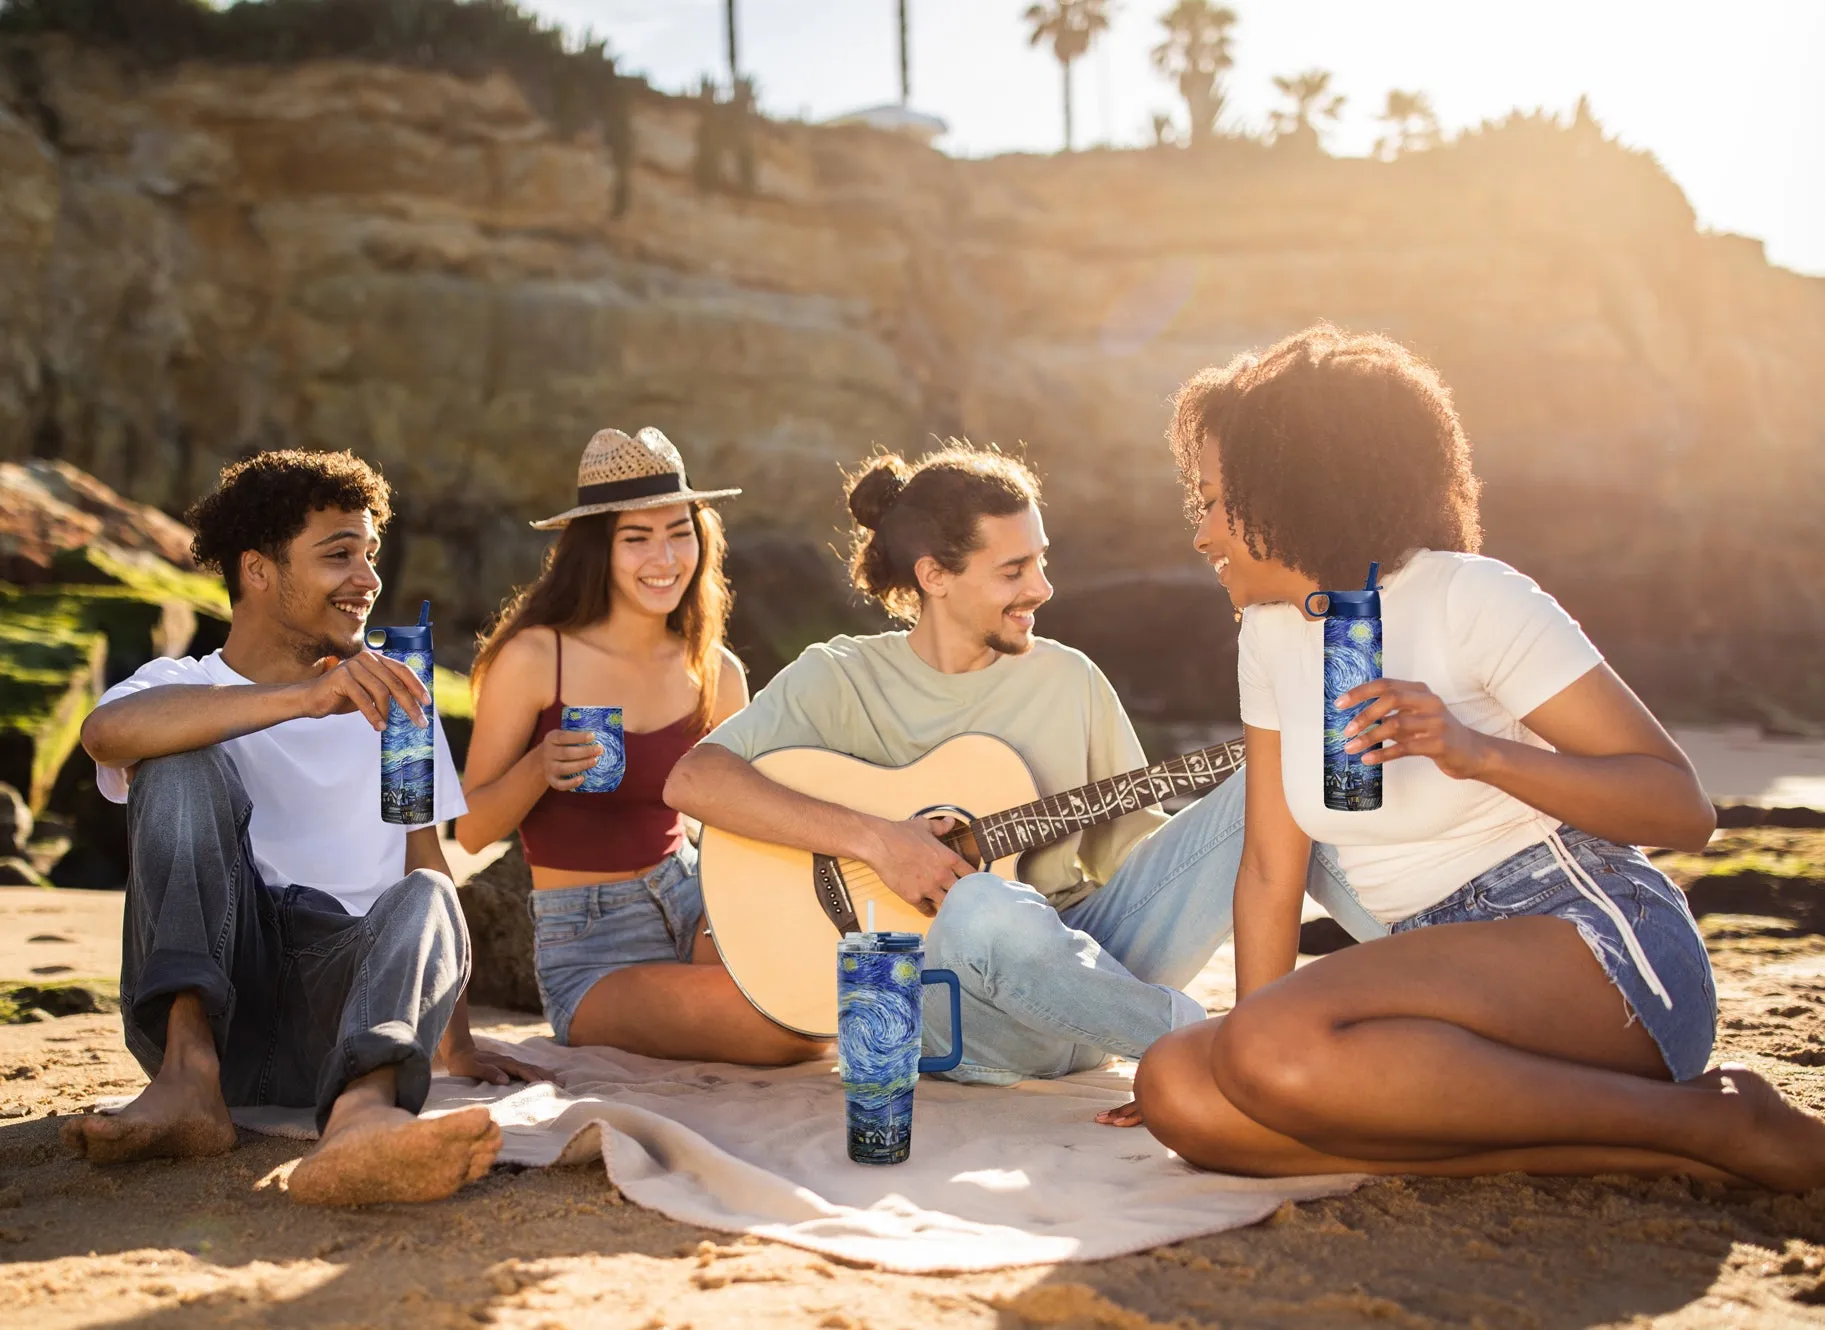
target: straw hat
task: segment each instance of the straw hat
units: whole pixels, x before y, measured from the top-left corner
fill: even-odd
[[[574,519],[606,512],[646,509],[699,500],[710,500],[740,495],[741,489],[700,491],[690,488],[681,456],[675,446],[656,428],[646,427],[633,438],[616,429],[603,429],[593,436],[579,461],[577,505],[562,513],[530,524],[537,529],[559,529]]]

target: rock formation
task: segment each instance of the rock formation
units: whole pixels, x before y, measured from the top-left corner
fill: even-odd
[[[868,129],[762,124],[752,197],[699,192],[691,176],[697,111],[690,101],[643,94],[634,109],[632,206],[616,218],[613,164],[597,130],[558,134],[504,74],[475,79],[344,61],[280,68],[193,63],[156,71],[61,39],[12,45],[0,72],[0,457],[66,458],[136,498],[176,512],[229,459],[258,446],[351,447],[382,464],[400,496],[384,566],[394,607],[433,598],[441,625],[473,629],[535,565],[542,540],[524,524],[566,504],[582,442],[601,424],[660,425],[682,446],[697,478],[748,490],[729,507],[739,580],[777,588],[742,608],[740,644],[766,669],[851,618],[826,549],[839,530],[838,469],[878,445],[907,451],[948,433],[1027,447],[1046,475],[1059,595],[1041,629],[1091,650],[1142,716],[1193,721],[1234,714],[1232,625],[1225,600],[1191,558],[1162,436],[1165,398],[1189,372],[1319,318],[1391,332],[1436,360],[1457,393],[1486,481],[1488,546],[1559,593],[1636,687],[1667,712],[1803,724],[1825,718],[1825,678],[1811,667],[1825,630],[1814,530],[1825,494],[1825,282],[1769,267],[1754,241],[1699,233],[1683,196],[1651,159],[1603,140],[1597,129],[1525,119],[1391,162],[1336,160],[1245,145],[964,161]]]

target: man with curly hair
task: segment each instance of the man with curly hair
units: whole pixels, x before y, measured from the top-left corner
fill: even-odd
[[[127,804],[131,848],[121,989],[126,1044],[153,1080],[122,1113],[67,1122],[65,1145],[95,1163],[220,1154],[236,1145],[230,1105],[315,1105],[321,1141],[288,1182],[295,1201],[336,1204],[439,1199],[487,1170],[501,1135],[483,1108],[422,1120],[435,1051],[450,1074],[498,1082],[535,1071],[479,1052],[470,1037],[463,995],[470,960],[467,933],[433,823],[410,829],[381,821],[379,736],[394,702],[422,726],[430,698],[411,670],[363,647],[366,620],[382,585],[374,565],[391,508],[388,483],[352,454],[269,451],[223,469],[218,486],[189,511],[198,562],[221,571],[232,603],[232,625],[224,648],[205,657],[155,660],[106,693],[81,730],[104,796]],[[437,821],[466,811],[441,727],[435,732]]]

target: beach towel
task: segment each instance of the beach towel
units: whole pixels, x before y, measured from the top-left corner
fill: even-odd
[[[656,1060],[607,1048],[568,1048],[543,1038],[510,1044],[478,1036],[478,1043],[552,1069],[558,1083],[494,1087],[440,1078],[434,1082],[427,1114],[485,1104],[504,1131],[499,1164],[530,1166],[601,1164],[626,1199],[702,1228],[774,1239],[837,1258],[906,1273],[956,1272],[1110,1258],[1260,1221],[1286,1202],[1344,1193],[1364,1180],[1356,1175],[1256,1180],[1201,1172],[1181,1162],[1144,1131],[1098,1126],[1093,1115],[1127,1100],[1133,1064],[1010,1087],[967,1086],[923,1077],[917,1091],[911,1159],[892,1167],[858,1165],[847,1160],[843,1090],[831,1059],[778,1070]],[[305,1138],[313,1135],[309,1110],[240,1109],[234,1119],[249,1130]]]

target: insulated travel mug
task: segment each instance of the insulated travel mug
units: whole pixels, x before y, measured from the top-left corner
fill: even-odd
[[[397,701],[392,699],[381,739],[381,818],[389,823],[420,827],[434,820],[435,727],[434,701],[423,706],[426,724],[418,728]],[[410,668],[430,694],[433,689],[433,656],[429,600],[423,602],[418,625],[368,629],[364,640],[371,649]]]
[[[855,1163],[897,1164],[909,1158],[914,1091],[920,1073],[952,1070],[962,1058],[960,988],[956,974],[946,969],[923,969],[923,937],[910,932],[856,932],[845,934],[838,947],[838,1058],[847,1101],[848,1156]],[[944,983],[951,989],[950,1052],[941,1056],[921,1057],[923,984]]]
[[[625,771],[625,747],[621,707],[592,706],[588,707],[565,707],[561,708],[560,727],[567,731],[590,731],[604,750],[576,788],[576,792],[586,793],[614,791],[621,782]]]
[[[1336,705],[1337,697],[1382,676],[1382,633],[1380,591],[1376,584],[1380,565],[1372,561],[1363,591],[1314,592],[1305,599],[1307,614],[1317,615],[1311,604],[1318,596],[1326,597],[1323,630],[1323,779],[1325,808],[1342,811],[1368,811],[1382,807],[1383,774],[1380,765],[1364,765],[1361,753],[1346,753],[1344,729],[1368,704],[1364,703],[1341,712]]]

